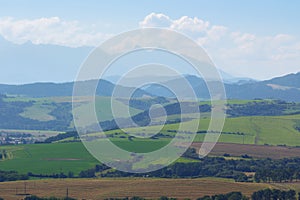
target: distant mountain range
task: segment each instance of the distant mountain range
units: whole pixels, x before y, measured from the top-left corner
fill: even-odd
[[[37,45],[30,42],[27,42],[21,45],[12,43],[0,36],[0,66],[2,70],[0,76],[0,83],[27,83],[43,81],[63,82],[60,80],[74,80],[78,71],[78,69],[82,63],[89,54],[93,48],[89,47],[72,48],[63,46],[53,45]]]
[[[240,85],[226,85],[227,98],[251,99],[256,98],[267,98],[280,99],[288,101],[292,101],[299,102],[300,100],[300,72],[295,74],[291,74],[280,77],[274,78],[269,80],[252,83],[248,83]]]
[[[123,76],[122,83],[125,86],[132,86],[144,83],[148,80],[150,81],[153,80],[160,82],[163,82],[163,80],[167,81],[168,80],[173,80],[179,78],[179,75],[178,77],[170,76],[164,76],[150,75],[146,75],[148,76],[136,77],[126,77],[125,80]],[[241,84],[253,82],[256,82],[256,80],[250,78],[244,77],[236,77],[229,74],[220,69],[218,69],[220,76],[222,79],[224,83],[233,84]],[[121,79],[121,76],[114,75],[116,76],[107,76],[103,78],[115,84]],[[183,75],[187,77],[190,75]]]
[[[18,95],[22,96],[33,97],[47,97],[68,96],[72,96],[73,90],[74,82],[69,82],[65,83],[38,83],[19,85],[12,85],[0,84],[0,94]],[[117,87],[119,87],[121,91],[125,91],[123,92],[134,90],[135,88],[119,86],[105,80],[100,80],[96,91],[96,95],[101,96],[111,96],[113,91]],[[84,88],[84,94],[88,95],[93,93],[90,90],[92,85],[94,85],[97,80],[90,80],[88,81],[84,81],[78,82],[81,88]],[[137,89],[134,93],[135,97],[150,96],[154,96],[141,89]],[[118,97],[124,97],[125,95],[120,94]]]
[[[6,69],[0,74],[0,83],[28,83],[44,81],[62,82],[62,80],[70,81],[75,79],[81,65],[93,49],[93,47],[84,47],[74,48],[56,45],[38,45],[34,44],[29,41],[23,44],[15,44],[6,40],[0,36],[0,66]],[[255,80],[249,78],[235,77],[221,70],[218,70],[225,83],[244,83]],[[146,54],[140,54],[136,58],[140,60],[138,63],[157,62],[150,59],[154,58]],[[110,76],[104,78],[114,84],[119,78],[119,76]],[[169,65],[178,65],[177,60],[174,61],[168,57]],[[163,60],[163,55],[154,54],[155,58]],[[134,82],[135,80],[130,80]]]
[[[278,99],[290,101],[300,102],[300,72],[296,74],[291,74],[264,81],[247,81],[244,83],[224,83],[226,94],[228,99],[253,99],[257,98],[268,99]],[[66,83],[38,83],[19,85],[12,85],[0,84],[0,93],[3,94],[18,95],[32,97],[40,97],[63,96],[71,96],[72,94],[74,82],[70,82]],[[187,89],[183,81],[187,80],[194,90],[198,98],[203,99],[209,99],[210,97],[204,80],[196,76],[187,75],[183,78],[176,78],[165,81],[163,84],[170,87],[176,87],[182,97],[189,98],[190,96],[186,93]],[[134,93],[134,97],[151,96],[174,97],[174,94],[169,90],[157,84],[153,84],[146,87],[140,88]],[[126,86],[117,85],[105,80],[100,80],[99,85],[97,89],[96,94],[100,96],[111,96],[115,87],[119,87],[125,93],[130,90],[131,92],[134,88]],[[94,84],[95,80],[86,81],[80,82],[85,88],[89,88],[89,84]],[[123,96],[121,93],[119,97]]]
[[[13,82],[37,82],[40,80],[46,80],[50,77],[57,82],[60,80],[74,80],[81,64],[93,48],[89,47],[72,48],[54,45],[35,45],[30,42],[20,45],[14,44],[6,40],[0,36],[0,66],[5,68],[5,73],[0,73],[0,80],[2,83]],[[234,77],[219,69],[226,90],[227,98],[234,99],[242,99],[269,98],[300,102],[300,73],[283,76],[264,81],[258,81],[248,78]],[[65,83],[36,83],[20,85],[14,85],[0,84],[0,94],[22,95],[32,97],[70,96],[72,96],[74,82],[69,82]],[[167,86],[176,87],[182,97],[189,98],[185,84],[185,79],[189,82],[198,97],[202,99],[209,99],[210,97],[204,80],[200,77],[189,75],[184,75],[184,77],[161,77],[149,75],[148,79],[156,80]],[[112,92],[115,87],[121,88],[125,92],[131,90],[147,78],[143,76],[134,78],[127,78],[126,83],[116,85],[117,80],[121,77],[116,76],[104,77],[105,80],[100,81],[100,86],[95,93],[101,96],[111,96]],[[151,84],[136,91],[134,97],[151,96],[174,97],[174,94],[169,90],[157,84]],[[81,82],[87,89],[89,84],[93,84],[95,80]],[[141,60],[146,59],[143,56]]]
[[[228,99],[253,99],[257,98],[268,99],[280,99],[288,101],[293,101],[300,102],[300,72],[296,74],[291,74],[281,77],[279,77],[264,81],[256,81],[250,80],[243,83],[239,82],[235,83],[223,83],[226,91],[226,95]],[[210,97],[206,84],[204,80],[198,77],[194,76],[186,76],[185,78],[190,84],[193,88],[196,94],[200,98],[205,99],[209,99]],[[155,84],[143,89],[147,92],[158,96],[173,97],[175,96],[172,93],[164,87]],[[184,80],[179,78],[177,79],[171,80],[164,83],[164,85],[168,85],[170,88],[175,87],[179,88],[180,94],[184,95],[186,91]]]

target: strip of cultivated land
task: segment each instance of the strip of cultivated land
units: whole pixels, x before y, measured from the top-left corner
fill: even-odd
[[[279,146],[259,145],[242,144],[226,143],[217,143],[212,150],[209,155],[212,156],[222,156],[225,154],[229,154],[229,157],[239,157],[246,154],[254,158],[270,158],[275,159],[290,158],[299,157],[300,155],[300,148],[298,147]],[[198,151],[202,144],[197,142],[192,144],[192,147],[196,148]]]
[[[0,183],[0,189],[2,198],[9,200],[21,199],[23,196],[19,194],[24,194],[24,187],[26,183],[26,193],[32,194],[42,197],[49,197],[53,196],[60,197],[65,197],[68,188],[69,197],[75,197],[78,199],[102,199],[112,197],[116,198],[125,197],[139,196],[151,199],[152,198],[156,199],[162,196],[166,196],[181,199],[188,198],[195,199],[202,196],[215,194],[226,193],[233,191],[240,191],[249,197],[254,191],[270,187],[275,188],[288,188],[292,186],[285,184],[272,185],[263,183],[239,183],[226,179],[211,178],[189,179],[174,179],[126,178],[119,178],[117,179],[75,179],[53,180],[39,180],[10,182]]]

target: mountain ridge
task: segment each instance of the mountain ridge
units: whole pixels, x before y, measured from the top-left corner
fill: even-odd
[[[228,99],[253,99],[257,98],[268,99],[279,99],[287,101],[293,101],[300,102],[300,72],[296,73],[293,73],[278,77],[273,78],[269,80],[257,81],[250,81],[230,83],[224,81],[225,92]],[[24,84],[19,85],[13,84],[0,84],[0,94],[16,95],[32,97],[70,96],[72,96],[73,90],[74,82],[55,83],[51,82],[38,82],[34,83]],[[197,76],[189,75],[184,75],[184,78],[181,77],[168,80],[165,82],[159,81],[167,86],[174,87],[178,90],[182,98],[192,98],[189,95],[184,83],[188,82],[192,87],[199,99],[210,99],[210,97],[206,83],[203,79]],[[133,97],[154,96],[158,96],[174,98],[176,96],[167,89],[157,84],[151,84],[146,87],[138,88]],[[126,96],[125,93],[137,88],[131,86],[117,85],[107,80],[101,79],[99,82],[101,88],[98,87],[96,91],[96,95],[103,96],[111,96],[115,87],[121,88],[124,93],[119,95]],[[81,83],[87,85],[85,88],[90,84],[94,84],[94,80],[89,80]],[[91,92],[86,94],[92,94]]]
[[[73,87],[75,82],[56,83],[48,82],[43,82],[41,83],[34,83],[18,85],[12,85],[0,84],[0,94],[13,95],[17,95],[31,97],[49,97],[56,96],[54,97],[61,96],[72,96],[73,92]],[[133,88],[116,85],[106,80],[91,80],[86,81],[80,81],[76,82],[83,88],[88,90],[91,86],[97,84],[98,81],[98,86],[96,90],[96,95],[103,96],[111,96],[114,88],[117,87],[122,87],[119,89],[128,90],[132,90],[136,88]],[[140,89],[139,89],[134,93],[135,97],[150,96],[154,96]],[[84,91],[87,95],[92,93],[92,91]],[[124,95],[120,93],[121,97]]]

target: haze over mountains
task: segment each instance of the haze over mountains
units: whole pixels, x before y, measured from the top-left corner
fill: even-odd
[[[257,98],[270,99],[278,99],[290,101],[300,102],[300,72],[296,74],[291,74],[264,81],[249,81],[243,84],[237,83],[224,83],[227,98],[232,99],[253,99]],[[72,96],[73,86],[74,82],[68,82],[66,83],[38,83],[19,85],[12,85],[0,84],[0,93],[4,94],[25,96],[32,97]],[[153,84],[136,90],[134,97],[151,96],[158,96],[174,98],[174,95],[167,89],[157,84]],[[190,75],[186,75],[185,78],[190,84],[194,90],[198,98],[203,99],[209,99],[210,97],[204,80],[199,77]],[[116,85],[106,80],[100,80],[96,93],[98,96],[111,96],[115,87],[123,87],[121,88],[126,94],[126,91],[132,90],[132,87]],[[186,86],[181,82],[183,82],[182,78],[175,77],[163,83],[165,85],[172,87],[177,87],[183,97],[189,98],[189,96],[185,96]],[[94,84],[95,80],[80,82],[80,84],[84,84],[87,89],[90,84]]]
[[[74,48],[56,45],[36,45],[29,41],[23,44],[15,44],[8,41],[0,36],[0,66],[5,67],[5,73],[0,74],[0,83],[7,84],[33,83],[36,82],[65,82],[74,80],[80,67],[94,47],[84,47]],[[251,78],[235,77],[219,69],[221,77],[222,77],[225,83],[235,83],[239,82],[241,83],[253,80]],[[110,76],[105,78],[114,84],[117,77],[115,76]],[[140,63],[147,59],[147,55],[139,55],[137,59],[140,59]],[[175,61],[169,61],[174,65],[179,64]],[[164,56],[160,55],[162,61]]]
[[[71,81],[64,83],[33,83],[52,77],[55,82],[62,82],[59,80],[73,80],[77,73],[79,67],[84,60],[93,48],[89,47],[72,48],[54,45],[35,45],[30,42],[20,45],[11,43],[0,36],[0,66],[6,66],[6,74],[1,74],[1,82],[6,83],[25,82],[29,82],[30,84],[17,85],[13,84],[0,84],[0,94],[21,95],[32,97],[69,96],[71,97],[74,83]],[[243,99],[266,98],[280,99],[290,101],[300,101],[300,73],[292,74],[263,81],[258,81],[248,78],[235,77],[219,69],[226,90],[227,98],[234,99]],[[153,96],[174,97],[174,95],[167,89],[156,84],[152,84],[138,90],[135,94],[136,97],[147,96]],[[185,75],[185,79],[190,83],[196,94],[201,99],[209,99],[210,97],[205,82],[202,78],[190,75]],[[100,81],[101,87],[97,89],[96,94],[102,96],[111,96],[117,81],[120,77],[116,76],[107,76],[105,79]],[[182,77],[162,77],[149,75],[148,79],[152,79],[167,85],[179,88],[183,96],[185,95],[186,89],[182,83]],[[117,87],[123,87],[125,93],[134,86],[134,87],[146,77],[137,77],[135,78],[129,78],[125,81],[129,84],[118,85]],[[95,82],[95,80],[81,82],[87,86]]]
[[[0,36],[0,66],[5,68],[5,73],[0,73],[0,83],[10,83],[14,84],[25,83],[30,83],[43,81],[50,81],[48,77],[51,77],[51,81],[55,82],[70,81],[74,79],[81,64],[93,48],[91,47],[87,47],[73,48],[55,45],[36,45],[30,42],[27,42],[21,45],[12,43]]]

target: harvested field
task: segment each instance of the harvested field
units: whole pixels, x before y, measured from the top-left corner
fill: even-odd
[[[202,196],[229,192],[234,191],[240,191],[249,196],[255,191],[268,187],[268,184],[258,183],[239,183],[233,182],[227,179],[206,178],[196,179],[162,179],[124,178],[120,178],[116,179],[79,179],[49,180],[39,180],[10,182],[0,183],[0,196],[5,199],[11,200],[22,199],[23,195],[17,195],[15,193],[24,194],[24,186],[26,182],[26,193],[28,193],[43,197],[48,197],[52,196],[61,197],[65,197],[67,189],[68,188],[70,198],[71,197],[75,197],[78,199],[102,199],[110,197],[126,197],[139,196],[147,198],[157,198],[164,196],[174,197],[180,199],[188,198],[195,199]]]
[[[275,159],[288,158],[299,157],[300,155],[300,148],[298,147],[277,146],[259,145],[244,144],[222,143],[217,143],[214,147],[212,151],[209,155],[216,156],[222,156],[226,153],[231,155],[232,156],[239,156],[247,154],[248,155],[254,158],[270,158]],[[193,142],[192,147],[198,149],[200,148],[202,143],[194,143]]]

